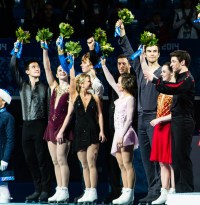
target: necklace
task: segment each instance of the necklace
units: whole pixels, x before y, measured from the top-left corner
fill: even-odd
[[[59,98],[61,96],[68,91],[68,86],[65,88],[64,89],[59,86],[58,86],[56,90],[56,93]]]

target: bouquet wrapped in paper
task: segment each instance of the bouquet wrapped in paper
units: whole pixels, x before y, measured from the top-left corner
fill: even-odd
[[[133,22],[134,18],[134,16],[131,11],[126,8],[122,9],[118,11],[118,16],[122,21],[124,25],[131,24]]]

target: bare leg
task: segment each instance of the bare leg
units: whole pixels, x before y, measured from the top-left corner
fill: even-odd
[[[122,181],[124,189],[125,188],[129,187],[128,186],[127,178],[127,174],[123,163],[122,157],[122,153],[120,152],[116,152],[115,156],[117,160],[121,173]]]
[[[170,168],[168,164],[166,164],[160,163],[161,171],[161,178],[162,188],[164,188],[168,190],[169,190],[170,186]]]
[[[96,162],[98,154],[99,148],[99,144],[93,144],[89,146],[87,150],[87,160],[89,169],[90,177],[91,188],[95,188],[97,187],[98,175],[96,166]]]
[[[61,173],[59,163],[58,165],[57,154],[57,145],[55,144],[50,141],[48,141],[48,147],[51,157],[54,167],[55,174],[56,178],[57,186],[61,187],[62,185]]]
[[[175,184],[174,171],[171,165],[168,166],[170,166],[171,180],[171,188],[174,188],[175,190]]]
[[[66,142],[61,144],[57,144],[57,159],[60,169],[61,181],[62,187],[68,187],[69,179],[70,172],[67,159],[70,147],[70,143],[67,139]]]
[[[133,167],[133,145],[129,145],[131,146],[123,147],[121,150],[123,164],[125,168],[127,181],[127,186],[125,187],[132,189],[134,188],[135,180],[135,171]]]
[[[79,160],[80,160],[83,170],[83,175],[85,186],[86,188],[90,188],[91,186],[90,179],[90,175],[87,159],[87,154],[86,150],[82,150],[78,152],[77,155]]]

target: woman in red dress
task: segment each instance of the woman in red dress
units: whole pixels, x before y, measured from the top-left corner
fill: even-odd
[[[154,204],[162,204],[166,202],[167,200],[167,194],[170,193],[175,193],[174,171],[171,165],[172,163],[172,154],[171,131],[171,115],[170,110],[172,103],[172,97],[173,96],[160,93],[158,97],[157,104],[157,115],[156,119],[153,120],[149,123],[154,127],[154,131],[152,143],[152,148],[150,158],[151,161],[154,161],[159,162],[161,170],[161,182],[162,186],[161,190],[161,194],[158,199],[157,199],[151,203]],[[162,66],[162,70],[161,75],[163,79],[163,81],[167,81],[174,82],[174,76],[170,63],[166,63]]]

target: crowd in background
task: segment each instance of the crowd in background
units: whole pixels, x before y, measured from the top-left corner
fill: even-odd
[[[29,30],[32,35],[32,37],[36,35],[38,29],[45,28],[49,28],[54,34],[55,39],[59,33],[58,24],[61,22],[69,22],[74,28],[75,32],[72,38],[81,38],[87,36],[88,31],[94,31],[95,28],[100,27],[106,31],[109,37],[113,37],[113,28],[118,17],[118,11],[122,8],[127,8],[132,11],[135,17],[134,23],[127,28],[127,32],[135,32],[135,35],[139,35],[143,30],[148,30],[157,34],[161,44],[172,39],[195,39],[199,38],[200,25],[192,23],[196,16],[196,6],[199,0],[144,0],[140,1],[126,0],[66,0],[39,0],[35,1],[31,0],[0,0],[0,20],[0,27],[2,28],[0,32],[0,37],[3,38],[15,37],[15,30],[20,26],[26,30]]]

